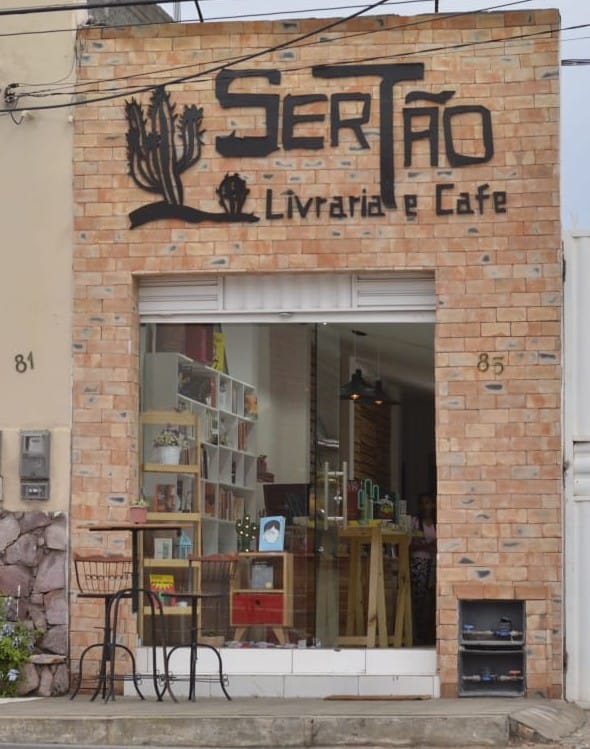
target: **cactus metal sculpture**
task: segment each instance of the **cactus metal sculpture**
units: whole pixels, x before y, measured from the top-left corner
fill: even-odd
[[[169,205],[183,205],[183,190],[180,174],[198,161],[201,155],[203,132],[200,128],[203,117],[203,110],[194,106],[186,106],[179,122],[169,95],[162,86],[154,90],[148,110],[148,118],[152,130],[147,129],[147,121],[144,117],[141,105],[134,99],[126,103],[126,114],[129,125],[127,137],[128,158],[131,177],[138,186],[150,192],[161,193]],[[182,142],[182,153],[178,156],[175,138],[177,128]]]
[[[249,190],[246,186],[246,182],[237,174],[230,175],[226,174],[216,191],[219,197],[219,202],[226,213],[233,215],[237,215],[241,213],[249,192]]]
[[[243,179],[236,174],[225,177],[217,191],[224,213],[215,213],[199,210],[184,205],[184,190],[180,175],[201,158],[204,131],[201,127],[203,119],[203,109],[194,105],[185,106],[181,118],[175,111],[175,107],[164,87],[158,87],[153,91],[145,118],[142,105],[133,98],[125,103],[125,111],[129,128],[127,134],[127,153],[130,176],[138,187],[151,193],[160,194],[164,200],[146,205],[130,213],[131,228],[159,219],[178,218],[194,223],[209,220],[218,222],[237,221],[257,221],[259,217],[241,212],[249,191]],[[236,195],[230,198],[232,191]]]

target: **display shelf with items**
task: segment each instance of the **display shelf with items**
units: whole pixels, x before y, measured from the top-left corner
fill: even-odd
[[[285,644],[288,640],[288,632],[293,626],[293,554],[286,552],[243,552],[238,555],[237,571],[232,580],[230,603],[230,624],[235,630],[234,634],[235,640],[239,641],[244,638],[249,628],[257,626],[267,627],[272,630],[279,644]]]
[[[141,551],[142,576],[144,588],[160,594],[171,644],[184,637],[185,630],[190,629],[190,622],[174,622],[179,618],[190,618],[190,610],[173,596],[174,592],[199,592],[199,567],[191,564],[191,557],[201,554],[200,447],[199,424],[198,416],[188,411],[156,410],[141,412],[141,493],[148,506],[147,522],[170,523],[170,529],[160,527],[155,531],[146,526]],[[151,628],[147,621],[152,614],[152,607],[143,607],[139,630],[143,643],[148,645]],[[173,456],[161,455],[162,445],[179,448]],[[177,462],[159,462],[170,460]]]
[[[144,408],[170,408],[188,411],[198,416],[201,440],[199,460],[201,476],[200,481],[201,511],[203,519],[203,545],[206,553],[236,551],[235,521],[244,514],[245,507],[253,511],[257,486],[256,424],[258,404],[256,390],[253,386],[178,353],[161,352],[145,354],[142,390],[142,404]]]
[[[459,631],[459,696],[520,696],[526,693],[524,611],[524,602],[515,600],[472,600],[460,602]]]

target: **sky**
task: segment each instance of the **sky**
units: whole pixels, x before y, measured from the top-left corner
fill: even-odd
[[[590,230],[590,141],[587,118],[590,114],[590,99],[587,94],[590,88],[590,0],[438,0],[439,13],[484,10],[522,10],[538,8],[555,8],[560,11],[562,29],[560,54],[562,60],[586,59],[589,65],[561,66],[561,197],[563,230],[570,231],[579,229]],[[204,21],[264,18],[270,21],[296,17],[344,17],[372,4],[373,0],[294,0],[199,0],[199,5]],[[382,14],[415,15],[434,12],[435,0],[391,0],[372,12]],[[181,20],[199,20],[194,2],[183,2],[174,7],[174,2],[161,5],[172,15],[181,12]],[[570,27],[588,23],[588,28],[570,29]]]

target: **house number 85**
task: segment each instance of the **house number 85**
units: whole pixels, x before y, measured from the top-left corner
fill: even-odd
[[[479,354],[477,365],[478,370],[481,372],[487,372],[491,369],[497,375],[503,374],[504,368],[504,357],[500,355],[490,356],[489,353],[484,352]]]
[[[26,372],[30,369],[34,369],[34,360],[32,350],[26,356],[22,354],[18,354],[14,356],[15,364],[15,368],[17,372],[22,374]]]

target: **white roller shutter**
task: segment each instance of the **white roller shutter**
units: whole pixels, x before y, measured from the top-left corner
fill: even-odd
[[[139,310],[143,322],[165,322],[218,321],[231,318],[246,322],[257,322],[286,320],[306,322],[343,321],[361,316],[364,321],[398,321],[433,322],[435,308],[434,277],[433,273],[310,274],[276,274],[212,276],[187,276],[144,278],[139,281]]]

